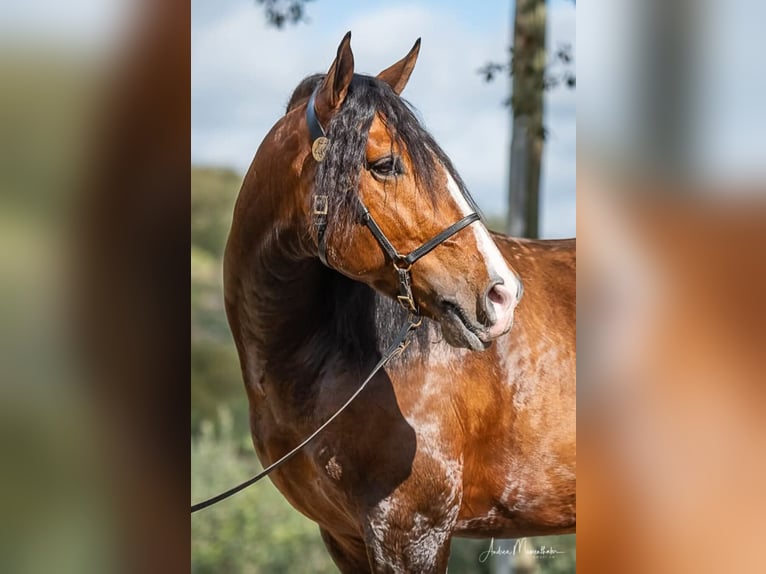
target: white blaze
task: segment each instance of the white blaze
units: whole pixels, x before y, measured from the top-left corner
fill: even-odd
[[[475,236],[478,248],[484,258],[489,276],[496,276],[503,280],[505,286],[514,294],[518,293],[519,287],[519,281],[515,274],[511,271],[502,255],[482,222],[478,221],[469,226]],[[468,215],[474,211],[471,207],[454,179],[445,167],[448,190],[460,209],[462,216]]]

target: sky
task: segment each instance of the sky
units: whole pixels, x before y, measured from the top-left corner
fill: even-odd
[[[588,62],[578,70],[578,114],[580,121],[580,147],[588,152],[612,164],[624,162],[640,169],[645,177],[647,166],[642,159],[653,154],[667,136],[662,120],[656,113],[656,107],[672,111],[672,120],[682,127],[674,137],[682,163],[678,172],[694,181],[730,194],[738,185],[745,191],[754,184],[760,189],[766,176],[766,77],[763,71],[763,23],[766,19],[766,3],[747,0],[708,1],[685,3],[595,0],[580,4],[578,14],[581,36],[578,48],[581,62]],[[670,41],[659,33],[667,22],[679,22],[669,30]],[[664,71],[672,80],[666,83],[661,75]]]
[[[289,95],[302,78],[312,73],[326,72],[345,33],[350,30],[357,72],[376,74],[405,55],[419,36],[422,40],[419,60],[403,96],[414,106],[424,124],[451,159],[486,215],[502,215],[505,211],[511,124],[509,111],[502,103],[510,92],[510,79],[503,77],[487,84],[476,70],[489,61],[503,61],[510,43],[511,2],[426,1],[377,3],[342,0],[317,0],[307,3],[308,22],[278,30],[268,27],[262,7],[253,0],[192,0],[192,162],[199,165],[229,166],[244,174],[264,136],[283,113]],[[574,236],[576,184],[575,92],[563,88],[547,93],[545,124],[550,134],[544,153],[541,186],[541,233],[548,238]],[[553,49],[565,42],[575,46],[575,9],[573,3],[555,0],[549,2],[548,45]]]

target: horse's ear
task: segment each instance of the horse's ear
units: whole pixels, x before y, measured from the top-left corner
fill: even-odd
[[[317,95],[316,104],[318,113],[322,116],[330,115],[340,107],[345,99],[354,74],[354,58],[350,45],[351,31],[345,35],[338,48],[336,57],[331,66]]]
[[[400,95],[406,85],[413,70],[418,57],[421,39],[418,38],[410,52],[402,59],[378,74],[377,78],[389,84],[396,94]]]

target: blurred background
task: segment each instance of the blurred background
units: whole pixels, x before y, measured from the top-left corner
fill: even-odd
[[[244,404],[220,310],[217,253],[242,170],[300,76],[326,68],[343,33],[352,28],[359,65],[372,73],[404,54],[417,36],[424,36],[422,58],[406,94],[457,165],[496,227],[508,227],[510,139],[508,52],[516,9],[509,3],[473,3],[467,13],[446,2],[424,8],[440,24],[400,34],[404,21],[368,43],[355,24],[369,8],[352,5],[331,18],[322,17],[332,4],[319,0],[305,4],[308,22],[272,27],[264,3],[199,3],[192,6],[181,0],[77,0],[63,4],[47,0],[0,4],[0,445],[0,572],[172,572],[189,570],[192,556],[199,571],[236,571],[251,564],[286,572],[296,540],[306,540],[304,571],[329,567],[312,527],[264,485],[189,521],[188,503],[239,480],[257,469],[242,423]],[[681,2],[593,0],[577,4],[578,223],[579,473],[578,564],[583,572],[761,572],[766,440],[764,397],[766,302],[764,187],[766,116],[761,41],[764,6],[752,0]],[[573,102],[572,89],[544,90],[549,138],[541,155],[540,236],[573,235],[573,220],[555,215],[555,193],[574,193],[567,176],[547,175],[555,146],[575,139],[554,117],[556,98]],[[253,43],[269,37],[284,50],[301,45],[301,37],[328,33],[286,59],[305,63],[282,79],[257,84],[256,67],[278,61],[275,50],[254,55],[252,44],[226,47],[230,27],[251,17]],[[229,84],[200,76],[196,66],[210,48],[193,56],[190,34],[209,36],[221,21],[218,71],[228,74],[227,59],[249,52]],[[246,102],[212,108],[221,121],[191,120],[193,75]],[[557,3],[547,4],[545,50],[560,85],[570,83],[555,35]],[[201,134],[228,123],[243,127],[247,142],[205,144]],[[451,82],[453,61],[466,67],[456,84],[438,84],[438,98],[430,101],[427,82]],[[192,416],[192,477],[188,449],[190,376],[195,386]],[[480,571],[475,548],[467,547],[467,567],[454,565],[450,571]],[[246,107],[271,86],[281,86],[268,106]],[[193,226],[191,315],[189,307],[189,220]],[[438,31],[464,29],[466,35],[438,44]],[[212,396],[196,381],[222,381]],[[460,56],[477,49],[476,63]],[[429,51],[430,41],[451,58]],[[474,22],[491,11],[489,25]]]
[[[578,3],[578,359],[578,567],[585,572],[763,572],[763,557],[750,551],[763,541],[766,434],[765,413],[766,285],[766,85],[762,57],[762,26],[765,4],[747,0],[686,2],[598,0]]]
[[[244,175],[261,140],[282,115],[291,93],[304,76],[329,69],[343,35],[351,29],[356,71],[374,75],[405,55],[418,37],[423,37],[419,60],[404,95],[453,162],[491,224],[500,231],[514,226],[515,236],[572,237],[575,233],[575,6],[571,1],[495,2],[436,1],[377,3],[330,0],[286,2],[231,0],[215,2],[192,1],[192,260],[192,500],[197,501],[237,484],[260,470],[248,434],[247,407],[236,353],[224,313],[222,291],[222,257],[235,199]],[[336,571],[322,545],[316,525],[292,509],[271,483],[265,482],[192,518],[192,569],[196,572],[237,572]],[[490,546],[490,540],[454,540],[450,572],[575,572],[575,536],[527,539],[525,548],[554,547],[560,554],[538,558],[497,555],[479,558]],[[512,83],[510,58],[517,15],[525,41],[521,89]],[[514,121],[511,96],[515,89],[517,115],[532,116],[523,126],[529,137],[511,144]],[[514,215],[532,209],[533,217],[508,220],[509,205],[515,201]],[[529,182],[508,178],[512,171],[529,171]],[[514,541],[495,541],[495,548],[513,549]],[[513,148],[522,168],[509,168]]]
[[[188,305],[189,172],[188,167],[190,9],[183,1],[77,0],[64,4],[46,0],[0,4],[0,442],[3,459],[0,469],[0,572],[119,572],[182,571],[188,567]]]

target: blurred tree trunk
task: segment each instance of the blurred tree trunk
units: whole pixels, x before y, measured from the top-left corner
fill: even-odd
[[[546,57],[545,43],[546,21],[546,0],[516,0],[513,25],[512,84],[511,106],[513,119],[513,127],[510,157],[509,194],[509,208],[507,220],[507,232],[512,236],[539,237],[539,187],[544,136],[543,127],[543,98]]]
[[[511,574],[514,561],[514,557],[509,554],[501,554],[493,557],[495,558],[491,563],[491,570],[492,574]]]
[[[546,9],[545,0],[516,0],[513,25],[513,48],[511,68],[512,78],[511,106],[513,121],[512,139],[510,153],[509,192],[509,209],[507,219],[507,231],[511,236],[535,238],[539,236],[539,190],[542,154],[544,141],[543,122],[543,97],[546,60],[545,38],[546,26]],[[536,561],[533,555],[521,555],[505,564],[498,563],[499,572],[510,572],[511,563],[516,574],[536,572]]]

